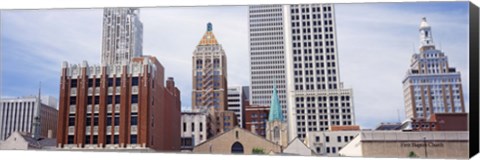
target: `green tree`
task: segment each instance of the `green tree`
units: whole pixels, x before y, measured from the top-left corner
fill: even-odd
[[[263,148],[253,148],[252,150],[252,154],[265,154],[265,153]]]
[[[411,158],[416,158],[419,156],[415,154],[416,153],[412,151],[410,151],[408,157]]]

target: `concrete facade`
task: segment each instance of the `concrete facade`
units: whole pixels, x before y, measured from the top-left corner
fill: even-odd
[[[335,9],[333,4],[300,4],[296,5],[261,5],[249,6],[250,26],[250,46],[252,101],[252,105],[268,105],[273,81],[278,85],[279,97],[283,113],[289,124],[289,140],[299,137],[303,141],[307,132],[328,130],[331,125],[355,125],[353,94],[353,89],[343,88],[343,82],[340,81],[339,59],[337,45],[335,15]]]
[[[351,131],[345,130],[347,131],[327,131],[307,132],[307,137],[305,140],[306,145],[315,152],[315,154],[319,155],[330,156],[338,156],[340,150],[357,136],[360,132],[359,130],[355,130]]]
[[[0,115],[0,140],[4,140],[10,136],[13,133],[17,131],[22,132],[33,134],[38,131],[39,136],[47,137],[49,129],[52,133],[52,137],[56,137],[57,123],[58,111],[56,107],[56,99],[50,96],[46,96],[39,98],[36,96],[29,96],[31,97],[8,98],[1,98]],[[39,128],[35,132],[35,118],[38,118],[39,122]]]
[[[227,109],[230,111],[233,111],[237,117],[238,123],[241,128],[242,128],[246,125],[244,123],[245,108],[247,99],[244,90],[245,86],[231,86],[233,87],[228,87],[228,105]]]
[[[105,8],[103,14],[102,50],[102,54],[101,58],[102,64],[109,65],[116,64],[118,65],[131,63],[130,62],[132,58],[142,56],[143,51],[143,25],[140,19],[139,13],[140,9],[136,8]]]
[[[297,138],[294,139],[294,140],[288,143],[288,145],[283,151],[284,154],[303,155],[301,156],[310,156],[314,154],[314,152],[307,146],[301,141]]]
[[[198,153],[228,154],[251,154],[253,149],[256,148],[262,149],[266,154],[271,152],[276,153],[282,153],[282,147],[258,135],[252,133],[244,129],[237,127],[236,128],[218,135],[210,139],[205,142],[198,145],[194,148],[193,152]],[[241,153],[239,149],[239,148],[241,148]],[[232,153],[232,149],[234,152]]]
[[[193,147],[207,140],[208,133],[207,135],[208,125],[207,118],[208,114],[207,113],[197,112],[182,112],[181,121],[181,136],[182,150],[186,151],[190,151],[193,150]]]
[[[466,131],[451,131],[421,132],[410,132],[388,131],[362,131],[355,139],[339,152],[344,156],[357,156],[383,158],[408,158],[409,156],[413,157],[428,158],[446,158],[465,159],[469,157],[469,133]],[[358,153],[362,153],[359,156]]]

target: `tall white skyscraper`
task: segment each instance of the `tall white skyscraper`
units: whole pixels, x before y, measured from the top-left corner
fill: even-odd
[[[453,113],[457,112],[465,113],[465,108],[460,73],[453,67],[449,65],[447,56],[442,51],[435,49],[431,27],[427,22],[426,18],[423,18],[420,24],[419,31],[420,44],[419,53],[412,54],[411,64],[403,82],[403,88],[405,104],[406,118],[427,118],[435,113]]]
[[[323,131],[334,125],[355,125],[352,89],[344,89],[340,77],[339,71],[334,8],[333,4],[302,4],[300,5],[266,5],[250,7],[250,35],[252,103],[264,105],[263,101],[269,102],[268,96],[262,97],[272,93],[271,88],[273,80],[276,80],[283,111],[288,121],[289,140],[297,138],[304,139],[307,131]]]
[[[104,8],[103,25],[102,48],[102,64],[128,64],[133,57],[137,57],[142,56],[143,30],[143,25],[140,20],[139,15],[139,8]]]

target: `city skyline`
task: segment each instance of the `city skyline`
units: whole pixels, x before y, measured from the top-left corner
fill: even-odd
[[[435,39],[440,48],[448,55],[451,62],[462,74],[466,110],[468,111],[469,92],[468,63],[468,29],[467,2],[457,2],[446,5],[442,3],[375,3],[353,4],[335,4],[336,11],[338,43],[340,66],[340,76],[346,88],[353,88],[356,119],[356,123],[364,128],[371,128],[381,122],[397,121],[397,108],[401,117],[405,117],[403,109],[402,85],[401,81],[408,67],[412,53],[418,53],[418,27],[422,17],[427,17],[434,30]],[[102,9],[73,9],[64,10],[56,9],[54,10],[22,10],[2,11],[1,37],[2,47],[2,96],[12,97],[35,94],[38,81],[42,81],[45,94],[58,97],[59,78],[62,60],[78,64],[84,60],[100,65],[102,18]],[[198,41],[198,36],[204,33],[206,22],[213,22],[217,39],[222,42],[229,63],[228,72],[228,85],[249,85],[248,28],[248,6],[211,6],[209,7],[174,7],[140,8],[140,17],[144,26],[144,54],[156,56],[166,69],[166,76],[174,76],[180,89],[183,109],[190,109],[191,69],[191,55]],[[386,113],[380,115],[370,112],[372,109]],[[56,25],[51,25],[51,20],[55,20]],[[445,7],[450,10],[445,13]]]

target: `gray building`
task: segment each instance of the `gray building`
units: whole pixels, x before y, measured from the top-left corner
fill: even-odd
[[[415,119],[422,118],[428,118],[435,113],[465,113],[465,107],[460,73],[448,63],[448,58],[444,52],[435,48],[431,27],[427,22],[426,18],[423,18],[419,28],[420,47],[419,52],[412,55],[410,67],[403,81],[403,87],[405,107],[406,117]]]
[[[205,112],[188,111],[190,112],[182,112],[181,115],[181,151],[183,152],[188,151],[192,151],[194,147],[195,146],[207,140],[207,127],[208,114]]]
[[[58,111],[56,107],[56,98],[49,96],[45,96],[41,98],[38,96],[25,96],[27,97],[7,98],[1,98],[0,115],[0,140],[4,140],[8,138],[11,134],[17,131],[22,132],[28,133],[32,135],[41,136],[47,137],[50,130],[52,137],[56,137]]]
[[[143,25],[139,17],[139,8],[104,8],[103,25],[102,48],[102,64],[128,64],[133,57],[138,57],[142,56],[143,30]]]
[[[278,85],[278,92],[284,115],[289,123],[289,141],[297,137],[303,140],[307,132],[328,130],[331,125],[355,125],[353,98],[353,90],[342,87],[344,83],[340,81],[339,58],[337,46],[334,8],[333,4],[301,4],[297,5],[266,5],[250,6],[249,11],[250,15],[250,47],[251,69],[251,97],[252,105],[268,105],[273,81]]]
[[[242,86],[234,86],[232,87],[228,87],[228,95],[227,97],[228,101],[228,105],[227,110],[235,112],[235,114],[237,117],[238,123],[240,127],[240,128],[244,128],[245,124],[244,119],[245,106],[247,105],[247,101],[246,97],[249,95],[246,95],[244,89],[248,87]]]

